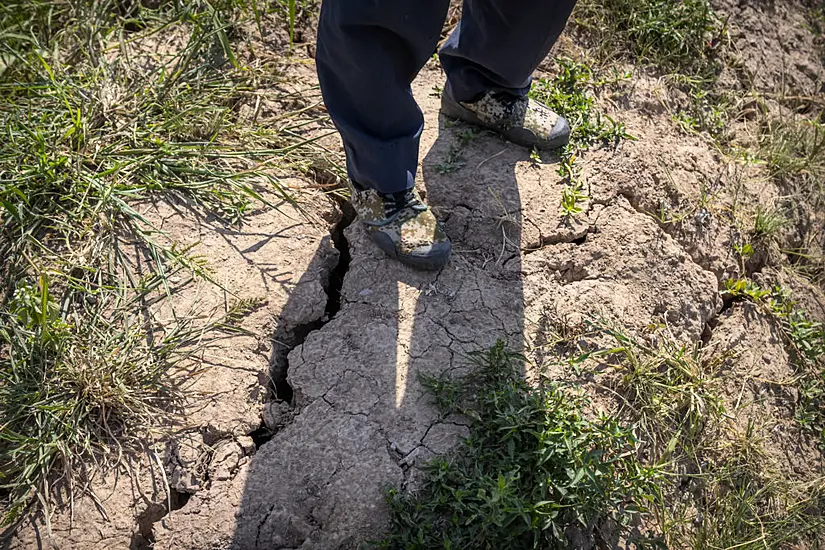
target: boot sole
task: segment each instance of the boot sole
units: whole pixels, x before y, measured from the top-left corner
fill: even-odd
[[[451,245],[447,244],[441,247],[437,250],[426,256],[403,255],[398,253],[393,242],[388,237],[385,243],[382,238],[383,234],[379,232],[370,234],[371,239],[376,245],[380,249],[386,254],[402,263],[418,269],[431,271],[441,269],[447,262],[451,253]]]

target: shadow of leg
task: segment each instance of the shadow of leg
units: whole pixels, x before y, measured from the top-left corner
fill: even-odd
[[[423,162],[422,172],[429,202],[440,216],[458,251],[453,262],[441,273],[436,285],[424,296],[426,315],[417,318],[415,339],[425,342],[433,332],[445,332],[453,357],[487,348],[503,339],[512,350],[523,350],[523,300],[521,267],[522,243],[522,198],[516,178],[516,165],[529,162],[529,151],[508,143],[490,133],[441,117],[434,117],[422,140],[429,151]],[[426,112],[438,113],[437,97],[428,96],[421,101]],[[442,300],[429,299],[436,294],[443,296]],[[427,90],[421,88],[419,95],[423,96]]]

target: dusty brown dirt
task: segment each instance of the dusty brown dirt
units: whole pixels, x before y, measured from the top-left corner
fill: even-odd
[[[441,418],[423,391],[418,376],[466,366],[465,355],[502,339],[541,365],[548,310],[573,322],[593,314],[618,321],[635,334],[664,323],[677,340],[738,352],[726,367],[728,406],[738,421],[759,420],[774,463],[801,478],[822,474],[822,457],[810,437],[793,426],[793,368],[771,321],[741,303],[723,310],[719,282],[737,272],[735,206],[772,202],[780,195],[761,166],[742,165],[724,157],[704,139],[679,132],[657,94],[657,79],[638,73],[622,96],[600,106],[639,139],[586,154],[582,163],[590,200],[579,218],[563,221],[558,209],[563,186],[554,155],[544,153],[541,164],[531,161],[529,152],[482,131],[464,145],[459,136],[470,127],[439,118],[436,86],[443,86],[443,74],[430,62],[413,85],[426,118],[418,183],[455,243],[454,257],[440,273],[420,273],[383,258],[356,223],[344,231],[345,251],[334,248],[329,230],[342,216],[336,204],[301,176],[292,181],[304,212],[287,204],[254,212],[238,231],[163,204],[147,208],[153,218],[182,243],[196,243],[214,270],[213,277],[234,295],[205,282],[186,286],[175,297],[176,308],[220,309],[227,300],[244,298],[262,301],[241,323],[250,332],[211,343],[195,363],[181,424],[172,436],[156,440],[126,468],[95,478],[96,502],[87,496],[52,516],[53,542],[59,548],[267,549],[354,548],[361,541],[379,536],[387,521],[384,490],[414,484],[421,461],[451,449],[466,431],[462,418]],[[770,91],[790,82],[802,93],[819,93],[822,64],[810,55],[813,40],[799,30],[799,5],[719,1],[719,8],[730,17],[733,38],[757,87]],[[34,518],[15,535],[11,549],[48,547],[43,517]],[[342,253],[350,256],[334,317],[327,319],[329,290]],[[824,311],[818,289],[783,276],[808,297],[811,312]],[[311,66],[305,59],[294,70],[298,84],[314,84]],[[453,171],[444,169],[447,157],[457,149],[462,165]],[[256,116],[277,118],[279,106],[265,103]],[[280,395],[269,395],[270,377],[276,377]],[[786,41],[785,24],[794,30]]]
[[[756,437],[764,440],[768,466],[790,480],[806,480],[821,475],[822,456],[814,441],[803,432],[794,418],[794,406],[798,401],[798,393],[793,383],[796,375],[775,324],[761,313],[751,304],[737,304],[721,315],[706,349],[711,354],[733,353],[731,359],[726,362],[720,375],[727,380],[725,387],[725,407],[731,418],[731,424],[737,432],[744,433],[750,425],[755,427]]]
[[[743,84],[764,92],[781,93],[791,95],[815,96],[822,93],[822,85],[825,74],[816,36],[811,31],[808,16],[811,3],[794,0],[789,1],[767,0],[750,1],[746,0],[715,0],[710,3],[721,17],[729,22],[729,35],[746,78]]]

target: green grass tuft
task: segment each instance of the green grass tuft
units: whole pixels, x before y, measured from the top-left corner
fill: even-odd
[[[0,276],[4,288],[0,300],[0,524],[16,522],[33,502],[47,505],[57,484],[71,495],[84,486],[91,464],[106,466],[138,443],[136,437],[173,412],[176,394],[173,369],[195,349],[208,331],[232,329],[232,310],[210,321],[206,312],[173,312],[174,321],[161,323],[154,312],[176,289],[169,277],[211,277],[207,265],[152,225],[135,204],[163,199],[229,224],[238,224],[255,204],[273,207],[264,195],[294,202],[291,191],[280,184],[279,168],[306,166],[304,147],[315,140],[302,132],[318,120],[306,109],[283,113],[276,129],[239,120],[238,108],[260,86],[277,81],[274,67],[244,68],[230,40],[245,19],[260,15],[254,3],[238,0],[162,3],[155,10],[133,2],[130,9],[113,2],[12,0],[0,6],[0,194]],[[162,32],[164,49],[154,39]]]
[[[798,374],[797,384],[800,396],[796,412],[796,418],[804,427],[819,435],[821,445],[825,450],[825,325],[812,319],[805,311],[799,308],[786,289],[779,286],[764,288],[751,281],[743,279],[730,279],[725,282],[725,293],[735,299],[748,300],[758,305],[764,313],[774,318],[780,327]]]
[[[587,35],[599,59],[606,61],[621,58],[654,66],[661,71],[674,72],[695,76],[706,76],[718,69],[718,47],[724,35],[725,26],[706,0],[609,0],[601,2],[593,0],[584,0],[578,3],[572,17],[575,26]]]
[[[815,208],[825,207],[825,141],[825,125],[804,119],[797,120],[784,120],[769,122],[764,126],[760,146],[760,156],[766,160],[773,176],[790,192],[796,193],[800,199],[807,201]]]
[[[657,334],[645,342],[601,321],[592,321],[589,337],[609,336],[600,350],[587,352],[586,357],[599,359],[609,365],[610,388],[621,404],[619,415],[633,422],[639,434],[643,463],[653,465],[661,475],[652,508],[658,533],[668,548],[690,548],[698,550],[713,550],[721,548],[778,549],[821,540],[825,533],[825,522],[821,512],[825,503],[825,482],[821,479],[803,483],[775,467],[764,450],[765,445],[752,422],[743,430],[728,421],[737,411],[727,411],[723,404],[723,367],[734,351],[719,355],[710,355],[698,346],[683,346]],[[753,294],[758,291],[751,285],[732,283],[730,287]]]
[[[794,268],[820,284],[825,280],[825,126],[820,122],[800,118],[790,119],[770,120],[763,124],[758,147],[757,156],[765,161],[773,178],[784,198],[783,206],[787,213],[787,224],[792,231],[787,232],[792,235],[784,251],[794,263]]]
[[[758,206],[754,215],[753,226],[750,232],[751,238],[756,241],[765,241],[777,238],[781,230],[788,225],[788,220],[780,210],[761,206]]]
[[[718,420],[725,411],[718,394],[719,381],[716,375],[721,362],[718,357],[712,360],[703,356],[698,345],[677,344],[667,339],[657,339],[657,345],[646,344],[603,322],[597,322],[595,326],[604,334],[612,338],[615,344],[607,349],[587,354],[594,358],[602,358],[620,375],[615,388],[623,396],[628,413],[636,422],[637,428],[651,446],[653,455],[661,458],[672,452],[677,444],[687,450],[693,446],[708,423]]]

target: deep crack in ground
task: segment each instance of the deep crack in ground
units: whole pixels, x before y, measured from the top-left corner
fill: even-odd
[[[270,380],[266,402],[279,401],[294,405],[294,391],[288,379],[289,365],[288,357],[290,352],[304,343],[310,334],[321,329],[341,310],[341,292],[345,276],[349,269],[351,258],[348,242],[344,233],[355,218],[356,214],[351,205],[342,198],[336,202],[340,213],[340,219],[330,228],[330,237],[335,248],[338,252],[338,260],[335,266],[329,270],[326,281],[322,285],[326,292],[327,298],[323,317],[296,326],[283,329],[283,333],[277,330],[274,338],[276,349],[273,353],[270,366]],[[275,432],[262,422],[260,427],[250,434],[258,448],[271,439]]]
[[[154,526],[171,512],[183,508],[188,502],[191,496],[190,494],[170,489],[169,497],[164,503],[149,503],[146,509],[136,518],[137,524],[137,529],[132,536],[129,550],[146,550],[154,548],[155,540]]]
[[[341,292],[345,276],[350,267],[351,255],[349,249],[349,244],[344,233],[356,217],[356,213],[350,204],[342,199],[338,203],[341,213],[341,219],[331,228],[331,237],[334,247],[339,251],[339,259],[335,268],[331,270],[326,288],[328,298],[325,310],[325,317],[327,321],[332,319],[338,312],[341,306]]]

